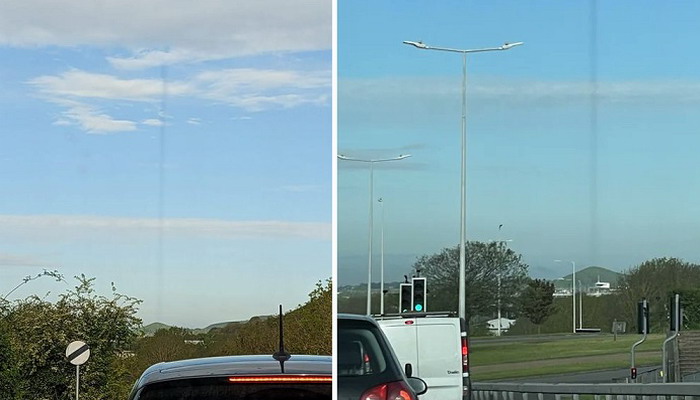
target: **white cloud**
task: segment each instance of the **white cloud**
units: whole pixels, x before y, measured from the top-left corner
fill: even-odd
[[[194,90],[190,85],[180,82],[168,82],[165,88],[161,80],[153,79],[121,79],[113,75],[91,73],[79,70],[71,70],[55,76],[47,75],[41,76],[31,79],[28,83],[36,88],[39,92],[50,96],[137,101],[153,101],[159,98],[164,94],[177,96],[190,93]]]
[[[199,118],[190,118],[186,121],[188,124],[195,125],[200,125],[201,123],[201,119]]]
[[[162,120],[158,119],[147,119],[141,122],[144,125],[157,127],[164,126],[165,124]]]
[[[54,123],[56,125],[77,125],[84,131],[91,134],[102,134],[131,131],[137,130],[135,121],[116,119],[109,115],[91,106],[77,102],[69,101],[53,101],[69,107],[61,113],[61,118]]]
[[[27,81],[43,96],[53,103],[69,107],[54,124],[60,126],[73,124],[90,133],[110,133],[136,130],[137,124],[133,121],[114,118],[85,102],[111,100],[135,102],[156,102],[165,94],[172,97],[185,96],[207,100],[212,100],[253,112],[276,108],[291,108],[307,104],[324,105],[328,103],[331,80],[330,71],[305,71],[258,69],[245,68],[208,71],[201,72],[189,81],[170,81],[164,86],[162,81],[157,79],[123,79],[113,75],[92,73],[75,69],[56,75],[43,75]],[[149,126],[161,126],[161,119],[145,119],[142,123]],[[187,122],[193,124],[201,121],[194,119]]]
[[[109,59],[118,68],[142,68],[172,63],[199,61],[275,52],[292,52],[326,50],[332,48],[331,0],[305,0],[301,2],[282,0],[235,1],[223,0],[202,0],[195,2],[184,0],[105,0],[86,2],[63,0],[23,0],[19,2],[0,2],[0,45],[33,47],[38,46],[72,46],[83,45],[114,46],[128,49],[129,53]]]
[[[700,81],[633,81],[599,82],[594,86],[586,81],[540,81],[514,80],[506,81],[489,77],[471,77],[468,86],[468,101],[474,98],[529,103],[540,101],[549,102],[588,100],[594,92],[600,101],[625,102],[650,101],[695,102],[700,101]],[[362,79],[347,79],[339,81],[340,95],[348,99],[354,98],[358,101],[365,101],[368,97],[379,101],[392,101],[405,98],[430,98],[437,99],[448,98],[453,102],[455,97],[461,94],[461,78],[400,77],[396,78]]]
[[[259,111],[269,108],[281,107],[288,108],[308,104],[322,105],[328,103],[328,93],[331,83],[330,71],[312,71],[270,70],[241,68],[215,71],[206,71],[196,75],[195,80],[200,88],[202,97],[223,102],[250,111]]]
[[[216,219],[184,218],[169,218],[161,220],[154,218],[139,218],[74,215],[31,215],[27,216],[7,215],[0,215],[0,236],[14,237],[23,234],[32,237],[47,236],[51,237],[74,238],[101,232],[116,235],[138,235],[146,233],[158,233],[161,229],[165,234],[201,237],[236,238],[248,238],[255,237],[270,238],[274,237],[325,240],[331,240],[331,228],[330,223],[278,221],[235,221]]]

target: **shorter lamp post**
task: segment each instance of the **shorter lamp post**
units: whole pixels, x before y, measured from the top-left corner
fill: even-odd
[[[573,333],[576,333],[576,272],[575,261],[570,261],[572,265],[572,317]],[[553,262],[564,262],[558,259]]]
[[[371,315],[371,295],[372,273],[372,255],[373,233],[373,213],[374,207],[373,190],[374,164],[383,162],[398,161],[412,156],[410,155],[400,155],[397,157],[381,159],[363,159],[345,156],[338,153],[337,157],[341,160],[368,163],[370,164],[369,201],[369,232],[368,271],[367,294],[367,315]]]

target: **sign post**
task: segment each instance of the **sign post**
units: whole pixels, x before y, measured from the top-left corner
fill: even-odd
[[[85,343],[81,341],[74,341],[69,344],[66,350],[66,357],[70,363],[76,366],[76,387],[75,391],[76,395],[76,400],[79,400],[79,366],[86,362],[90,355],[90,351],[89,346]]]

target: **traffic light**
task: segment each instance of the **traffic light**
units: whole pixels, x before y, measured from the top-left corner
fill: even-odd
[[[633,367],[631,369],[631,379],[636,379],[637,377],[637,368]]]
[[[404,313],[412,311],[412,285],[407,283],[401,283],[400,286],[399,297],[399,301],[400,313]]]
[[[681,312],[680,301],[677,307],[676,298],[680,295],[676,294],[671,298],[669,310],[670,310],[670,330],[675,332],[677,323],[678,324],[679,331],[682,324],[682,316]]]
[[[423,278],[412,278],[412,285],[413,289],[412,293],[413,305],[413,311],[418,312],[426,312],[426,295],[427,291],[426,278],[422,277]]]
[[[637,317],[638,315],[637,322],[637,329],[639,334],[647,334],[650,332],[649,313],[649,306],[648,301],[645,300],[638,302]]]

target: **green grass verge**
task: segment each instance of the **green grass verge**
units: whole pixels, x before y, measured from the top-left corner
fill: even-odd
[[[502,364],[504,368],[500,370],[481,373],[477,371],[472,373],[472,380],[476,382],[514,378],[521,378],[533,376],[556,375],[561,374],[581,372],[628,368],[629,366],[629,357],[621,357],[621,360],[600,362],[601,361],[583,362],[578,361],[569,363],[564,362],[554,365],[535,367],[518,368],[518,366],[513,364]],[[647,354],[636,357],[636,364],[639,366],[660,363],[660,355],[652,355]]]
[[[545,337],[542,341],[507,342],[503,343],[487,341],[470,345],[470,365],[479,366],[510,363],[518,363],[531,361],[614,354],[629,353],[632,345],[642,337],[638,335],[619,335],[614,342],[612,334],[592,337],[549,340]],[[660,334],[649,335],[644,343],[636,348],[637,352],[650,351],[659,351],[665,336]]]

